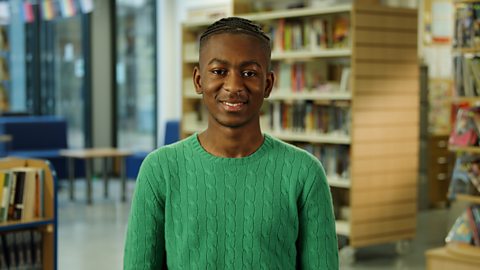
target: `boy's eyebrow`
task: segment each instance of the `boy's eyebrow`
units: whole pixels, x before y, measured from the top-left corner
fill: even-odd
[[[218,64],[222,64],[226,65],[230,63],[228,61],[217,58],[213,58],[213,59],[209,61],[207,65],[210,65],[215,63]]]
[[[221,59],[217,58],[213,58],[213,59],[209,61],[207,65],[216,64],[229,65],[230,63],[226,60]],[[254,65],[260,68],[262,67],[257,61],[253,60],[247,60],[249,61],[245,61],[240,64],[240,67],[246,67],[244,66]]]

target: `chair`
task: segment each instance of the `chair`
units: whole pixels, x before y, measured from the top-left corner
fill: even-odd
[[[126,174],[128,179],[136,179],[140,168],[141,164],[149,152],[137,152],[132,155],[127,157],[125,161],[126,165]],[[169,120],[166,124],[165,134],[164,141],[164,145],[173,144],[171,143],[177,142],[180,138],[180,124],[178,120]]]

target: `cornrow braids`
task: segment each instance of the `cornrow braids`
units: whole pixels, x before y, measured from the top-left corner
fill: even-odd
[[[256,37],[263,42],[266,47],[270,50],[270,40],[269,36],[265,34],[260,26],[256,24],[249,20],[243,18],[237,17],[230,17],[226,18],[223,18],[217,21],[212,24],[201,34],[200,39],[200,50],[207,39],[213,35],[217,34],[226,33],[238,33],[247,34]]]

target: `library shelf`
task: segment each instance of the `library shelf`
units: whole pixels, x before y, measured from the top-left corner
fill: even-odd
[[[41,261],[42,265],[42,269],[57,269],[57,206],[56,175],[49,161],[37,159],[32,159],[12,158],[9,157],[0,159],[0,170],[7,170],[13,168],[23,167],[38,168],[44,171],[43,203],[44,207],[44,217],[25,220],[0,222],[0,232],[4,234],[18,231],[27,230],[39,232],[41,236],[41,253],[42,257]]]

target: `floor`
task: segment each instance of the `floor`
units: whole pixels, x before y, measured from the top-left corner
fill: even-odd
[[[71,202],[68,197],[68,190],[66,182],[61,181],[58,199],[58,270],[81,270],[97,270],[122,269],[123,248],[124,238],[130,205],[129,201],[122,203],[119,198],[120,188],[118,181],[110,181],[110,195],[116,195],[104,199],[102,181],[94,178],[94,205],[86,205],[85,194],[85,188],[81,180],[76,183],[76,201]],[[425,269],[425,260],[424,253],[428,248],[443,246],[443,240],[446,234],[448,221],[448,212],[444,208],[435,210],[423,211],[418,214],[417,236],[410,245],[410,251],[403,255],[397,255],[394,244],[375,246],[356,250],[356,260],[352,265],[347,264],[343,253],[341,253],[341,269],[349,270],[376,269],[395,269],[408,270]],[[134,181],[129,181],[127,189],[130,195],[134,188]]]

